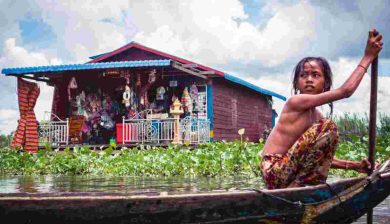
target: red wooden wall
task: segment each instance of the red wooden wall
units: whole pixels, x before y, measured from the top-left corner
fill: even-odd
[[[214,140],[228,140],[241,139],[237,131],[241,128],[245,128],[244,140],[246,137],[251,141],[257,142],[262,136],[264,129],[272,127],[272,106],[268,104],[266,96],[255,91],[237,84],[233,83],[222,78],[215,78],[213,81],[213,96],[214,130]]]
[[[262,135],[264,128],[272,128],[272,107],[266,102],[268,97],[246,87],[233,83],[222,78],[213,78],[213,84],[212,97],[214,120],[214,140],[228,140],[241,139],[237,132],[241,128],[245,128],[244,138],[249,138],[249,140],[257,142]],[[138,49],[133,48],[103,60],[104,62],[111,61],[138,60],[147,60],[166,59],[168,58]],[[61,118],[65,118],[67,114],[68,103],[66,89],[71,75],[66,74],[63,81],[55,84],[60,88],[61,98],[58,108],[60,112],[58,114]],[[88,72],[75,72],[75,77],[82,77],[83,81],[90,79],[96,79],[97,73],[95,70]]]

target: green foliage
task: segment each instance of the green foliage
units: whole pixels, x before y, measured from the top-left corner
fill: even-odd
[[[143,146],[139,148],[123,148],[120,150],[115,150],[115,145],[112,145],[105,149],[95,151],[85,146],[81,147],[76,147],[71,151],[68,147],[62,151],[53,150],[49,147],[41,150],[35,154],[13,150],[8,148],[4,148],[0,149],[0,173],[5,174],[58,174],[75,175],[90,174],[123,176],[121,175],[142,176],[179,176],[190,177],[205,176],[209,177],[222,176],[230,176],[240,174],[251,176],[259,176],[260,172],[258,165],[259,163],[259,153],[263,146],[263,143],[256,143],[235,141],[233,142],[217,142],[202,144],[194,148],[186,146],[169,145],[168,147],[155,147]]]
[[[355,135],[361,137],[368,135],[369,125],[369,119],[367,113],[363,116],[355,113],[345,113],[341,116],[336,116],[334,119],[337,124],[340,135],[343,140],[351,140],[347,137],[350,135]],[[377,136],[388,137],[390,136],[390,116],[382,113],[380,113],[377,120]]]
[[[180,145],[170,145],[166,147],[154,147],[142,145],[137,148],[124,148],[116,150],[117,146],[113,143],[107,149],[93,150],[86,146],[77,147],[73,149],[55,150],[49,145],[45,145],[45,148],[34,154],[10,149],[6,141],[10,136],[6,136],[0,139],[1,144],[0,151],[0,174],[51,174],[80,175],[87,174],[120,176],[124,175],[139,176],[168,177],[172,176],[195,177],[230,177],[236,175],[244,175],[249,177],[259,177],[261,173],[259,167],[260,159],[260,153],[264,145],[262,140],[258,143],[242,141],[227,142],[223,141],[201,144],[192,149],[188,144]],[[335,155],[340,159],[359,161],[368,157],[368,139],[367,135],[368,125],[367,116],[363,118],[353,114],[346,114],[335,119],[342,137]],[[380,113],[377,132],[376,161],[380,163],[390,158],[390,117]],[[332,169],[329,174],[344,177],[358,176],[357,172],[338,169]]]
[[[0,148],[4,147],[8,147],[12,139],[12,135],[11,134],[7,135],[5,135],[1,134],[0,137]]]
[[[342,116],[334,118],[337,124],[341,139],[336,152],[336,157],[340,159],[359,161],[368,157],[368,137],[369,119],[366,113],[364,117],[357,114],[352,114],[346,113]],[[390,116],[385,114],[379,114],[377,122],[376,149],[376,157],[375,159],[379,164],[390,158]],[[351,177],[359,175],[356,171],[335,170],[331,170],[330,173],[337,176]]]

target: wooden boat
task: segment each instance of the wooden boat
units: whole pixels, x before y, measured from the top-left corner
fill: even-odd
[[[306,187],[272,190],[241,189],[225,191],[216,191],[205,193],[164,194],[148,193],[137,194],[90,192],[66,193],[24,193],[0,194],[0,216],[15,223],[152,223],[289,223],[348,223],[357,219],[386,198],[390,193],[390,161],[386,161],[382,167],[369,176],[341,180],[333,183]]]

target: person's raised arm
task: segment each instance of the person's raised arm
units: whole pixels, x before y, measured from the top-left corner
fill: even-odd
[[[382,48],[383,47],[382,36],[379,32],[372,28],[369,33],[365,50],[363,57],[358,65],[349,77],[342,86],[336,89],[328,91],[318,94],[302,94],[296,95],[292,97],[288,100],[286,104],[292,109],[297,110],[304,110],[331,102],[350,97],[355,91],[359,85],[364,75],[367,71],[367,69],[372,62],[378,55]]]

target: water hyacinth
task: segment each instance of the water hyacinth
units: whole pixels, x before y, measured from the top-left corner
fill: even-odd
[[[167,147],[157,147],[147,146],[135,148],[124,148],[117,150],[112,145],[102,150],[91,150],[88,146],[76,147],[72,150],[68,148],[60,151],[49,148],[44,149],[35,154],[13,150],[9,148],[4,148],[0,149],[0,173],[5,174],[63,174],[78,175],[87,174],[147,176],[182,176],[186,177],[209,176],[229,176],[235,174],[241,174],[254,177],[258,177],[260,173],[258,165],[260,159],[258,155],[263,146],[263,143],[258,143],[234,141],[232,142],[217,142],[202,144],[194,148],[184,145],[170,145]]]
[[[239,129],[240,140],[228,142],[222,141],[207,143],[192,147],[187,142],[182,145],[170,145],[166,147],[155,147],[148,145],[142,145],[132,148],[118,148],[114,142],[107,148],[93,150],[87,146],[81,146],[71,149],[67,148],[63,150],[53,149],[48,145],[35,154],[14,150],[4,145],[0,149],[0,175],[11,174],[35,174],[39,175],[50,174],[79,175],[90,174],[120,176],[128,175],[135,176],[168,177],[175,176],[192,177],[225,177],[237,175],[244,175],[249,177],[260,177],[261,173],[259,167],[263,147],[266,139],[261,138],[258,143],[244,141],[245,129]],[[334,119],[339,127],[341,138],[336,151],[336,158],[358,161],[368,157],[368,136],[365,130],[368,126],[368,120],[354,115],[346,114],[342,117]],[[376,161],[380,163],[390,158],[390,117],[380,113],[377,135],[376,154]],[[349,177],[360,175],[354,171],[346,171],[332,168],[330,175]]]
[[[188,146],[170,145],[166,147],[151,147],[125,148],[117,149],[111,146],[101,150],[91,150],[88,146],[76,147],[72,150],[68,148],[60,151],[49,148],[39,150],[37,154],[32,154],[7,148],[0,148],[0,174],[30,175],[35,174],[42,175],[49,174],[82,175],[89,174],[119,176],[129,175],[133,176],[168,177],[172,176],[195,177],[224,177],[235,175],[244,175],[250,177],[260,177],[261,173],[259,167],[261,152],[265,142],[261,139],[259,143],[235,141],[229,142],[224,141],[202,144],[194,148]],[[356,160],[367,158],[368,148],[367,137],[363,137],[363,141],[357,136],[350,136],[351,141],[341,141],[336,152],[336,157],[341,159]],[[388,138],[382,138],[378,136],[376,161],[382,162],[390,157],[390,147]],[[359,174],[353,171],[331,170],[331,174],[339,176],[355,176]]]

